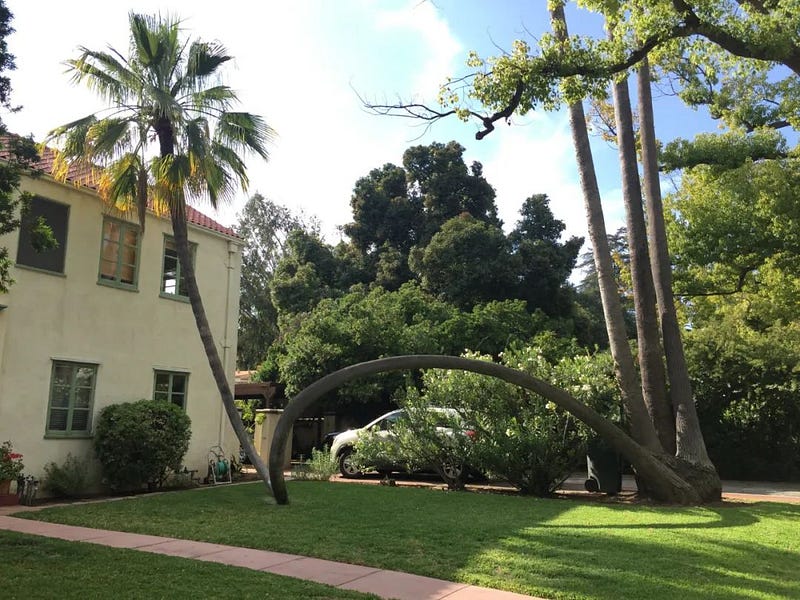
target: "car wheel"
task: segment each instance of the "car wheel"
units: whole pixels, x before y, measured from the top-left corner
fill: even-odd
[[[341,475],[346,478],[352,478],[360,476],[361,472],[355,459],[353,448],[345,448],[339,455],[338,462]]]
[[[464,477],[464,469],[461,463],[455,461],[447,460],[441,466],[441,471],[443,476],[447,482],[454,481],[452,482],[459,481]]]

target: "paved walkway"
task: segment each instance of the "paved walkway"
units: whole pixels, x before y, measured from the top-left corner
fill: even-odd
[[[230,565],[327,584],[338,588],[374,594],[382,598],[403,600],[519,600],[534,598],[530,596],[404,573],[289,554],[209,543],[43,522],[0,515],[0,529],[22,533],[50,537],[70,541],[83,542]],[[27,507],[3,507],[18,510]]]

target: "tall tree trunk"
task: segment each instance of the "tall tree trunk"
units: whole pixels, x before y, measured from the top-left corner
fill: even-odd
[[[676,440],[676,456],[688,462],[711,467],[695,406],[672,291],[672,276],[657,162],[657,150],[652,101],[649,62],[645,57],[637,72],[638,100],[643,176],[647,212],[650,255],[659,311],[671,397],[675,418]]]
[[[656,298],[650,262],[645,219],[642,204],[642,196],[627,78],[616,81],[613,85],[614,106],[618,145],[630,256],[640,369],[644,400],[664,451],[671,455],[675,455],[675,421],[671,405],[668,401],[662,349],[659,337],[659,323],[656,308]]]
[[[169,208],[174,237],[182,274],[186,283],[188,295],[200,337],[227,416],[242,447],[264,483],[270,496],[274,496],[267,466],[258,454],[236,408],[233,395],[208,322],[195,276],[195,272],[188,240],[188,231],[183,190],[169,190],[173,194]],[[159,141],[161,158],[174,156],[174,132],[171,122],[165,117],[160,117],[155,126]]]
[[[569,117],[581,185],[584,197],[590,239],[592,246],[605,319],[616,376],[634,439],[646,448],[654,452],[664,452],[644,403],[641,388],[630,348],[614,275],[613,264],[607,237],[601,202],[582,102],[576,102],[569,106]],[[563,8],[560,4],[551,8],[551,22],[557,39],[565,42],[568,36]]]
[[[185,279],[188,294],[198,331],[215,381],[228,418],[240,443],[266,486],[269,494],[274,495],[267,466],[258,454],[236,408],[233,395],[208,322],[197,283],[189,245],[184,203],[182,199],[173,203],[170,210],[173,231],[182,275]]]

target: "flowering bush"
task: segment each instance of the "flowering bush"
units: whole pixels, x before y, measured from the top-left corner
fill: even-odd
[[[0,481],[9,480],[16,480],[22,472],[24,468],[22,460],[22,454],[13,452],[11,441],[5,441],[0,447]]]

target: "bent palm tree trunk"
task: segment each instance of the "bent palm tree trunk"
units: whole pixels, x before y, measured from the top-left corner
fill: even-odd
[[[186,221],[184,203],[180,201],[173,207],[169,207],[173,231],[182,274],[185,279],[186,287],[196,324],[209,364],[214,379],[218,388],[225,411],[239,441],[257,472],[264,482],[270,495],[273,495],[272,487],[267,466],[258,454],[236,408],[233,395],[208,322],[197,283],[188,240],[188,230]]]
[[[341,369],[314,382],[295,396],[288,404],[276,428],[270,451],[269,465],[273,483],[276,501],[281,505],[289,502],[282,470],[285,448],[293,423],[299,416],[312,407],[327,393],[353,379],[387,371],[434,368],[463,370],[498,378],[532,391],[543,399],[549,400],[575,416],[603,437],[635,467],[638,473],[649,481],[652,494],[660,500],[682,504],[695,504],[708,500],[699,495],[691,484],[685,480],[651,451],[643,447],[609,420],[564,391],[521,371],[491,362],[450,356],[426,355],[411,355],[384,358],[362,363]]]

